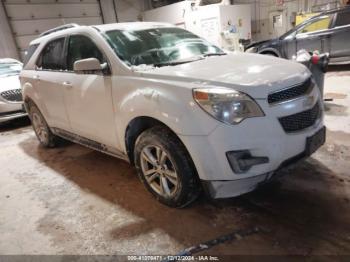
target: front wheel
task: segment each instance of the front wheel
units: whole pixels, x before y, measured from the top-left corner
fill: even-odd
[[[29,114],[32,124],[35,133],[40,143],[43,147],[46,147],[51,148],[56,146],[59,139],[59,138],[52,133],[43,116],[39,110],[35,105],[31,104],[29,106]]]
[[[162,203],[172,207],[183,207],[194,201],[198,196],[200,191],[200,187],[194,165],[186,149],[179,139],[171,131],[166,128],[161,126],[157,126],[143,132],[137,140],[134,153],[135,155],[135,163],[138,174],[141,180],[148,190]]]

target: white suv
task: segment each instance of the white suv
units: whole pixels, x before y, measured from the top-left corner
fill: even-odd
[[[135,166],[142,181],[150,192],[160,201],[170,206],[180,207],[192,202],[203,188],[214,198],[233,197],[253,190],[260,184],[270,180],[276,170],[311,154],[324,143],[323,106],[320,93],[308,69],[300,64],[276,58],[253,54],[228,54],[188,31],[167,24],[143,23],[127,23],[93,26],[70,25],[47,32],[30,44],[28,62],[21,74],[21,80],[25,105],[40,143],[46,147],[55,147],[58,136],[128,161]]]

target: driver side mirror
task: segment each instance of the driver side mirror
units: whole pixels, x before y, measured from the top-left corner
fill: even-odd
[[[105,64],[101,65],[99,60],[95,58],[86,58],[88,59],[83,59],[75,61],[73,68],[74,72],[78,73],[85,72],[97,72],[95,71],[102,72],[105,68],[107,66],[103,65]]]

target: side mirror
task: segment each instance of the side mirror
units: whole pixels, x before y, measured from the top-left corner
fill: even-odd
[[[87,71],[102,71],[103,69],[103,67],[101,65],[99,60],[95,58],[86,58],[88,59],[84,59],[75,61],[73,68],[74,72],[78,72],[76,73]]]

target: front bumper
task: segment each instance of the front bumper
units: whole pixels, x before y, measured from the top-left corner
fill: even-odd
[[[203,181],[203,185],[206,191],[211,197],[216,198],[224,198],[237,196],[248,192],[252,191],[262,184],[266,183],[275,177],[275,171],[270,172],[265,174],[259,175],[252,177],[243,179],[239,179],[231,181]],[[278,170],[285,168],[296,163],[301,160],[306,158],[310,156],[309,148],[305,148],[305,150],[297,155],[283,161],[277,169]],[[318,131],[325,134],[325,126]]]
[[[283,129],[278,119],[281,117],[288,116],[309,109],[304,106],[309,100],[310,96],[306,96],[287,103],[275,106],[271,106],[265,101],[259,101],[260,105],[266,114],[266,116],[262,117],[246,119],[238,125],[232,126],[223,124],[219,124],[215,130],[207,136],[180,136],[191,156],[196,167],[199,176],[212,196],[218,198],[234,197],[254,190],[258,185],[269,180],[277,169],[289,162],[293,162],[303,157],[306,149],[307,140],[323,128],[323,115],[310,127],[300,131],[291,133],[286,133]],[[241,173],[235,173],[227,158],[227,153],[232,151],[247,151],[253,156],[261,159],[266,158],[269,160],[253,166]],[[313,92],[309,95],[313,97],[314,104],[307,105],[311,108],[317,103],[322,103],[318,89],[315,88]]]
[[[0,101],[0,123],[6,122],[14,119],[23,117],[27,116],[27,114],[23,106],[23,103],[19,102],[19,103],[10,102],[6,102]]]

